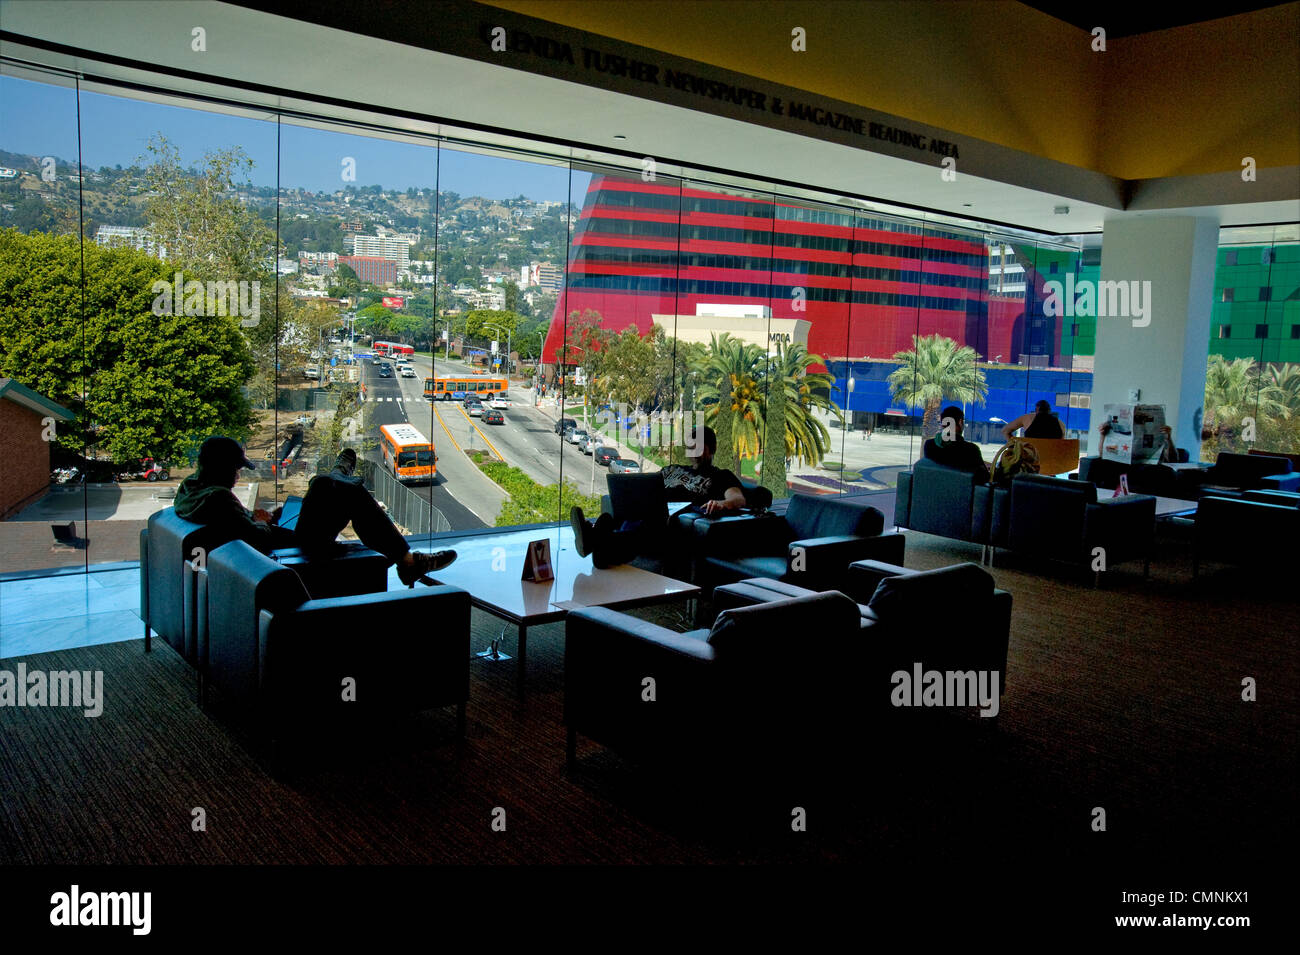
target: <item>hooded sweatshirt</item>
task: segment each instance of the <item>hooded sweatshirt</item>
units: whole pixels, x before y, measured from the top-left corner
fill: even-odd
[[[243,540],[262,553],[268,553],[276,547],[290,546],[291,542],[284,541],[281,535],[293,533],[285,530],[279,534],[271,526],[254,520],[251,514],[238,500],[230,488],[219,483],[210,482],[201,467],[195,474],[183,480],[178,488],[174,505],[175,513],[183,519],[212,528],[215,538],[212,548],[233,540]]]

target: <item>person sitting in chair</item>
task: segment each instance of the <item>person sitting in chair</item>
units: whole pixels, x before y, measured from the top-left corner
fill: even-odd
[[[688,501],[706,515],[718,515],[739,510],[748,505],[740,479],[732,471],[715,467],[712,462],[716,449],[716,435],[710,427],[696,428],[687,447],[687,457],[692,465],[669,465],[660,471],[668,501]],[[592,555],[594,567],[602,568],[628,562],[638,554],[644,543],[645,531],[640,522],[630,522],[616,529],[611,514],[602,514],[594,521],[588,521],[580,507],[574,506],[569,517],[575,534],[575,545],[580,556]]]
[[[254,467],[237,441],[219,436],[206,439],[199,451],[197,472],[180,483],[174,505],[176,515],[188,521],[219,528],[217,539],[220,543],[241,539],[262,553],[286,547],[301,547],[310,558],[327,559],[334,555],[337,536],[350,521],[362,543],[396,563],[400,581],[411,588],[417,581],[434,586],[436,582],[425,575],[450,564],[457,556],[453,550],[426,553],[412,551],[408,543],[354,473],[358,457],[353,449],[342,450],[331,473],[313,478],[308,488],[294,530],[278,526],[279,511],[274,515],[260,508],[250,513],[232,493],[241,469]]]
[[[935,436],[925,442],[923,449],[924,458],[954,469],[973,473],[987,479],[990,474],[989,465],[984,462],[979,446],[963,439],[964,413],[960,407],[950,405],[941,412],[941,429]]]
[[[1035,412],[1029,412],[1004,425],[1002,431],[1003,437],[1009,441],[1017,430],[1024,428],[1023,437],[1030,438],[1059,439],[1065,437],[1065,428],[1058,418],[1052,414],[1050,403],[1045,400],[1041,400],[1036,403]]]

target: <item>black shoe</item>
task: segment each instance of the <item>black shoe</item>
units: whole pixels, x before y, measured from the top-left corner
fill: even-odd
[[[416,582],[422,583],[428,586],[437,586],[437,581],[425,575],[431,572],[444,568],[456,560],[458,554],[453,550],[445,550],[432,553],[412,551],[413,561],[411,565],[399,562],[397,570],[399,578],[407,587],[413,588]]]
[[[592,524],[586,521],[582,509],[576,505],[571,508],[570,522],[574,532],[576,550],[579,556],[586,557],[591,551],[591,542],[590,537],[593,529]]]

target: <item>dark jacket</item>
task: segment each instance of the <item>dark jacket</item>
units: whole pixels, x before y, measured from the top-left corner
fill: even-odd
[[[208,483],[201,470],[182,481],[177,491],[174,506],[177,516],[189,521],[214,528],[213,548],[233,540],[242,540],[263,553],[268,553],[276,547],[288,546],[284,536],[292,533],[254,520],[251,514],[238,500],[230,488],[219,484]]]

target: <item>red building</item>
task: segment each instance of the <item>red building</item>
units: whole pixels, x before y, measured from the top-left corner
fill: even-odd
[[[347,265],[355,271],[361,282],[381,286],[388,286],[396,283],[397,277],[397,261],[371,256],[338,256],[338,263]]]
[[[545,344],[544,361],[553,362],[564,339],[565,315],[598,311],[602,326],[615,332],[634,324],[643,334],[652,327],[652,314],[696,314],[700,304],[769,305],[772,317],[810,321],[809,351],[825,358],[888,358],[911,347],[913,335],[941,334],[974,348],[982,360],[1041,355],[1043,365],[1059,361],[1060,341],[1050,322],[1026,322],[1026,293],[991,294],[989,249],[982,237],[850,212],[614,176],[593,176],[572,240],[566,280]],[[1042,285],[1028,262],[1023,262],[1031,304]]]

